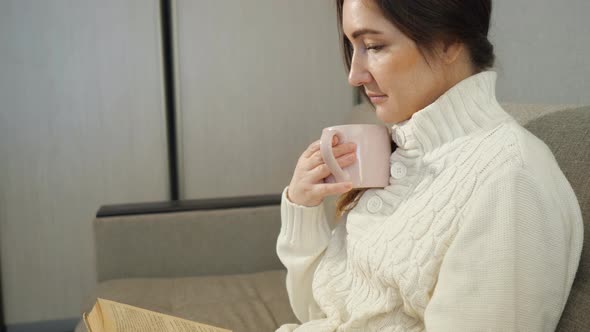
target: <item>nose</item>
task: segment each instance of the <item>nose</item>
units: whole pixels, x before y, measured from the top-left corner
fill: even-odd
[[[372,79],[370,72],[366,68],[364,61],[361,57],[359,57],[357,52],[354,52],[351,61],[350,71],[348,77],[349,84],[353,86],[361,86],[369,83]]]

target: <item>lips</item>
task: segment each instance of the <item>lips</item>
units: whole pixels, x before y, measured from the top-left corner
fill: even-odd
[[[367,95],[373,104],[376,104],[384,102],[387,98],[387,95],[381,94],[367,93]]]
[[[385,94],[380,93],[376,93],[364,90],[366,91],[364,92],[368,95],[366,96],[372,97],[385,96]]]

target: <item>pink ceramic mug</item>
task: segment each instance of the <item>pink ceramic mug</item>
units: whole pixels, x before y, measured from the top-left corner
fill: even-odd
[[[390,171],[391,139],[386,127],[380,125],[364,124],[354,124],[350,125],[333,126],[323,129],[320,144],[320,150],[324,161],[330,169],[333,174],[324,179],[324,183],[348,182],[352,182],[354,188],[382,188],[389,185]],[[356,162],[353,164],[343,169],[339,166],[332,149],[332,143],[334,135],[338,137],[338,144],[353,142],[357,145],[356,152]]]

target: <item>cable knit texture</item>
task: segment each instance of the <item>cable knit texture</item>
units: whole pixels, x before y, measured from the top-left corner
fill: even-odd
[[[356,205],[333,230],[329,228],[323,205],[312,207],[299,206],[289,201],[284,189],[282,203],[282,227],[277,242],[277,253],[288,271],[286,285],[293,311],[302,324],[284,324],[279,331],[554,331],[571,288],[581,253],[583,234],[581,213],[574,193],[547,146],[518,124],[499,105],[495,96],[496,72],[485,71],[465,79],[447,91],[433,103],[413,115],[409,120],[393,125],[392,138],[398,147],[392,154],[390,184],[385,188],[367,190]]]

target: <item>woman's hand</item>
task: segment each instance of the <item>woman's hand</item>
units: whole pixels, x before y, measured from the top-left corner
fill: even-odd
[[[304,206],[311,207],[321,204],[326,196],[341,194],[345,193],[352,189],[352,182],[330,183],[324,183],[322,180],[332,174],[330,170],[323,160],[320,150],[320,140],[312,143],[303,153],[300,157],[296,166],[287,194],[288,199],[293,203]],[[343,168],[353,164],[356,160],[356,143],[347,143],[338,145],[338,139],[335,135],[332,142],[334,155],[337,159],[338,164]]]

